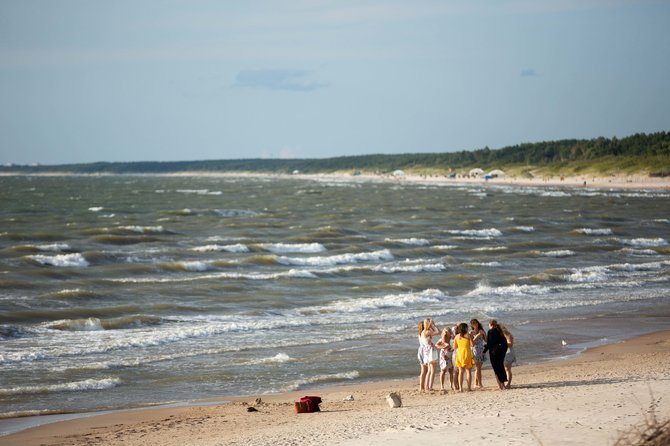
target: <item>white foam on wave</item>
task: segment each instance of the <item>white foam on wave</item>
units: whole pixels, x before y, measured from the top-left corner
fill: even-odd
[[[457,235],[471,237],[479,237],[484,238],[495,237],[499,237],[503,235],[501,231],[495,228],[488,228],[490,229],[473,230],[475,229],[469,230],[448,230],[447,232],[453,235]]]
[[[667,239],[659,238],[637,238],[633,239],[624,239],[620,241],[625,245],[642,248],[659,247],[663,247],[668,245]]]
[[[348,264],[362,262],[377,261],[392,260],[393,256],[388,249],[379,251],[359,253],[350,253],[325,257],[323,256],[306,257],[302,258],[281,256],[277,258],[277,262],[284,265],[305,266],[332,266],[342,264]]]
[[[258,245],[261,249],[277,254],[294,253],[317,253],[324,252],[327,250],[324,245],[317,243],[268,243],[262,243]]]
[[[75,331],[100,331],[104,330],[100,319],[98,318],[90,317],[85,319],[67,320],[59,320],[51,322],[46,325],[46,327],[60,330]]]
[[[508,247],[504,246],[484,246],[486,247],[482,247],[474,248],[473,251],[487,252],[504,251],[509,249]]]
[[[33,394],[53,393],[62,392],[74,392],[94,390],[103,390],[112,388],[118,386],[121,382],[120,378],[108,377],[99,379],[91,379],[57,384],[29,386],[22,386],[10,388],[0,388],[0,395],[5,396]]]
[[[141,234],[154,233],[162,233],[165,231],[163,226],[148,226],[130,225],[125,226],[119,226],[118,229],[132,232]]]
[[[309,307],[305,307],[299,311],[303,314],[320,313],[330,313],[334,312],[343,313],[353,313],[386,308],[391,308],[410,307],[416,304],[438,303],[447,296],[441,290],[433,289],[428,289],[417,293],[391,294],[381,297],[338,300],[326,305]]]
[[[419,246],[426,246],[430,245],[430,241],[426,239],[416,238],[406,238],[396,239],[386,238],[384,242],[398,243],[406,245]]]
[[[670,265],[670,261],[663,261],[661,262],[633,263],[615,264],[600,266],[595,266],[577,269],[572,269],[568,275],[564,276],[565,280],[572,282],[609,282],[614,277],[622,277],[629,280],[633,277],[638,277],[647,273],[660,270]]]
[[[89,262],[84,257],[84,256],[78,253],[71,254],[62,254],[53,256],[43,255],[32,255],[27,257],[43,265],[49,265],[59,267],[89,267]]]
[[[170,283],[187,282],[199,280],[226,279],[257,280],[273,280],[285,278],[312,279],[319,278],[313,273],[306,270],[291,269],[288,271],[273,273],[234,273],[230,272],[182,277],[156,277],[134,278],[122,278],[104,279],[110,282],[117,283]]]
[[[569,275],[565,276],[566,280],[573,282],[602,282],[608,279],[607,269],[604,267],[592,267],[588,268],[575,270]]]
[[[514,229],[518,231],[525,232],[534,232],[535,230],[536,229],[532,226],[515,226]]]
[[[574,251],[570,250],[554,250],[552,251],[541,252],[540,255],[542,256],[559,258],[573,256],[577,254]]]
[[[612,230],[608,228],[580,228],[573,231],[580,234],[589,235],[594,235],[598,236],[609,235],[613,234]]]
[[[279,353],[274,356],[257,359],[250,360],[245,362],[239,365],[253,365],[274,364],[279,364],[289,362],[295,360],[288,355],[284,353]]]
[[[242,244],[221,245],[215,244],[211,244],[209,245],[201,246],[192,248],[192,251],[201,252],[220,252],[222,251],[234,253],[245,253],[251,251],[246,245]]]
[[[444,251],[456,249],[459,247],[456,245],[434,245],[436,246],[432,246],[432,249]]]
[[[222,191],[211,191],[208,189],[177,189],[176,192],[179,193],[187,194],[206,195],[222,195]]]
[[[502,296],[529,295],[540,295],[545,294],[551,291],[551,287],[536,285],[520,285],[514,284],[505,286],[493,287],[486,284],[480,283],[475,289],[467,293],[466,296],[489,296],[493,295]]]
[[[403,272],[413,272],[417,273],[422,272],[440,272],[446,269],[445,265],[442,263],[428,263],[418,260],[408,260],[403,263],[377,265],[371,268],[372,271],[385,273],[388,274]]]
[[[94,207],[89,207],[88,210],[92,212],[99,212],[103,210],[105,208],[101,206],[96,206]]]
[[[330,382],[346,380],[354,380],[360,376],[359,372],[355,370],[352,371],[333,374],[329,374],[317,375],[306,378],[302,378],[290,383],[285,387],[280,390],[282,391],[295,391],[306,385],[314,384],[322,382]]]
[[[539,195],[543,197],[570,197],[573,196],[569,193],[562,191],[542,191]]]
[[[487,267],[499,267],[503,264],[497,261],[493,261],[491,262],[469,262],[462,264],[466,266]]]
[[[629,255],[634,256],[658,256],[659,254],[658,252],[652,249],[643,249],[627,248],[623,248],[618,251],[618,252]]]
[[[71,246],[66,243],[54,243],[52,244],[36,245],[33,247],[41,251],[56,252],[71,250]]]
[[[215,215],[228,218],[230,217],[251,216],[256,216],[260,215],[257,212],[249,210],[229,209],[217,209],[213,211]]]
[[[181,269],[191,272],[202,272],[206,271],[210,269],[210,265],[206,262],[198,261],[180,261],[175,264]]]

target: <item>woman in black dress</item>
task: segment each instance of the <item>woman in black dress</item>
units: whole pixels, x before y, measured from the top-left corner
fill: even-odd
[[[502,329],[499,325],[496,320],[490,320],[489,325],[489,329],[487,333],[487,341],[484,352],[489,351],[490,362],[495,373],[498,386],[502,390],[506,389],[504,384],[507,380],[507,377],[504,365],[505,356],[508,348],[507,341],[503,333]]]

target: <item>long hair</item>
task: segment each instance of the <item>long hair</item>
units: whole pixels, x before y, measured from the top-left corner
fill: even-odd
[[[441,339],[444,343],[448,343],[447,336],[451,337],[451,332],[449,328],[447,327],[445,327],[442,331],[441,335]]]
[[[497,330],[500,334],[500,335],[504,336],[504,333],[500,325],[495,319],[491,319],[489,322],[489,324],[492,328]]]
[[[460,323],[458,326],[457,331],[461,336],[465,336],[467,334],[468,330],[468,325],[465,323]]]
[[[475,324],[477,328],[477,331],[483,330],[483,328],[481,324],[478,320],[479,319],[472,319],[470,320],[470,324],[474,326]]]
[[[424,321],[420,321],[418,324],[418,333],[420,337],[424,329]]]

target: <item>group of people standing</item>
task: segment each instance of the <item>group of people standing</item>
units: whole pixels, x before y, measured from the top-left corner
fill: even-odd
[[[421,369],[420,378],[420,391],[432,391],[438,364],[440,364],[440,378],[441,390],[445,390],[445,379],[448,372],[451,390],[462,392],[465,378],[468,391],[472,390],[472,369],[475,368],[475,388],[482,388],[482,367],[487,351],[500,390],[509,389],[512,381],[512,365],[516,360],[513,346],[514,338],[506,328],[493,319],[489,321],[489,330],[485,331],[478,319],[470,320],[470,325],[462,323],[439,330],[430,317],[418,323],[419,344],[418,357]],[[434,343],[432,338],[440,336],[438,341]]]

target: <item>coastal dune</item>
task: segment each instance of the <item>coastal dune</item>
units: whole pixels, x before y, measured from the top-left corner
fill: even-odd
[[[591,349],[575,357],[558,361],[515,367],[512,390],[497,391],[490,366],[484,369],[484,389],[461,393],[419,392],[415,381],[391,381],[360,385],[305,390],[289,393],[217,399],[231,401],[225,404],[196,404],[184,406],[123,411],[39,426],[0,438],[2,445],[264,445],[349,445],[459,444],[466,441],[481,445],[560,445],[569,444],[598,445],[613,444],[619,436],[655,417],[664,421],[670,414],[670,331],[662,331]],[[310,414],[294,414],[293,402],[303,395],[317,395],[322,397],[321,412]],[[403,404],[401,408],[391,409],[384,399],[392,391],[400,392]],[[350,394],[354,401],[345,401]]]

